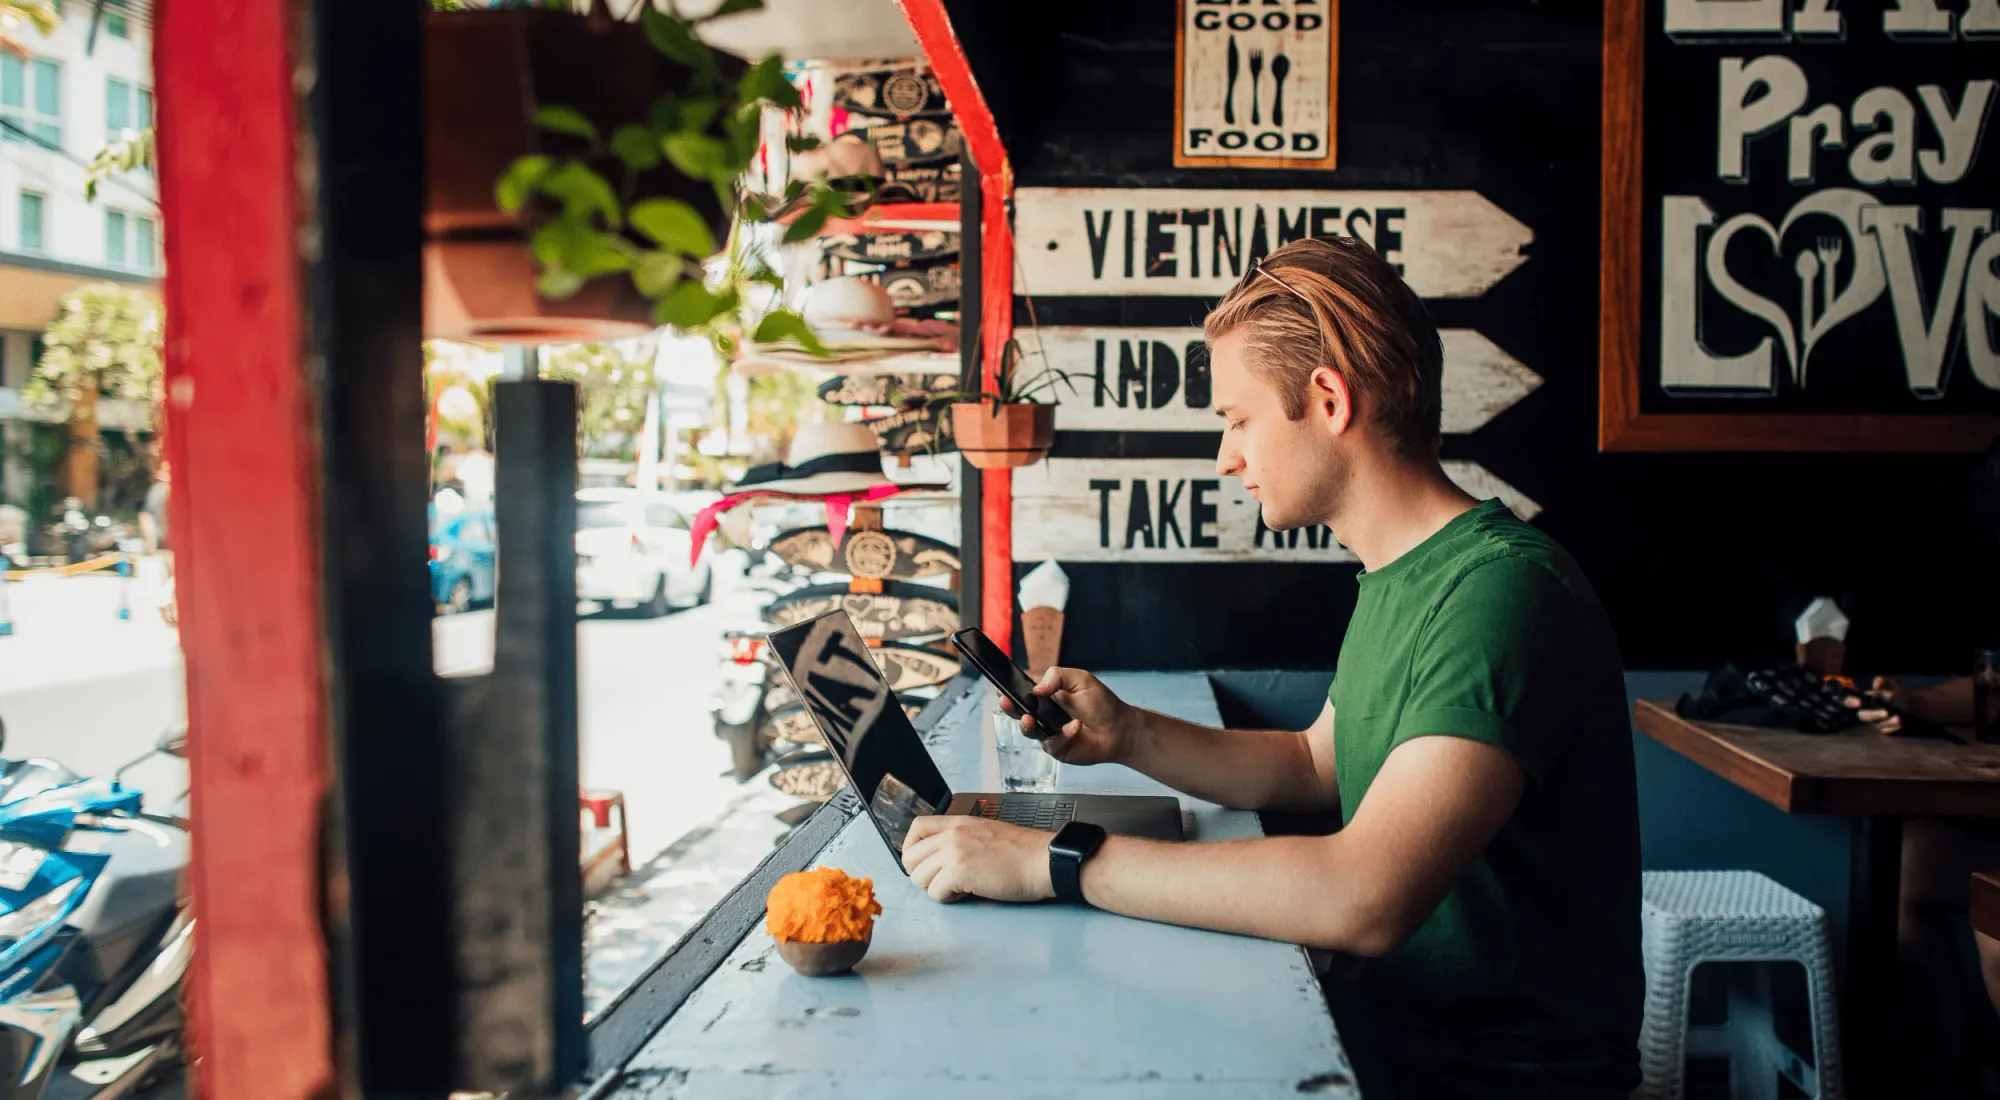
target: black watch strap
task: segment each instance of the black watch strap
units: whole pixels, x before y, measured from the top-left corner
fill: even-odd
[[[1083,865],[1100,847],[1107,834],[1101,826],[1085,822],[1071,822],[1063,827],[1050,842],[1049,851],[1051,885],[1057,899],[1074,904],[1087,904],[1081,882]]]

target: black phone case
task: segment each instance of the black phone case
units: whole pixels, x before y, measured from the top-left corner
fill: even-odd
[[[1003,677],[987,667],[984,661],[954,633],[949,639],[954,648],[999,691],[1024,713],[1031,714],[1047,736],[1060,736],[1062,727],[1073,718],[1050,698],[1037,696],[1021,697],[1008,685]],[[1062,717],[1052,730],[1044,711],[1053,711]]]

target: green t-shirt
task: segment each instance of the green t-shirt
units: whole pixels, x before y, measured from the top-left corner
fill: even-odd
[[[1624,1091],[1638,1083],[1636,1045],[1644,994],[1640,949],[1640,873],[1634,762],[1622,667],[1607,617],[1575,562],[1548,537],[1491,499],[1458,516],[1426,541],[1380,569],[1363,574],[1333,685],[1337,777],[1344,823],[1351,821],[1391,751],[1410,739],[1441,734],[1484,742],[1504,748],[1528,777],[1522,800],[1496,837],[1405,946],[1332,983],[1329,993],[1366,1091],[1369,1062],[1383,1062],[1377,1076],[1408,1078],[1407,1091],[1442,1095],[1425,1074],[1459,1085],[1517,1080],[1543,1095]]]

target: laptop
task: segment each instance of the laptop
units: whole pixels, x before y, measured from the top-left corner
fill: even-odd
[[[952,792],[875,662],[866,641],[845,612],[836,610],[770,633],[767,637],[781,668],[890,849],[899,856],[910,824],[916,817],[935,814],[980,816],[1053,831],[1074,820],[1096,824],[1113,833],[1173,841],[1183,840],[1181,805],[1175,797],[1016,792],[1012,793]]]

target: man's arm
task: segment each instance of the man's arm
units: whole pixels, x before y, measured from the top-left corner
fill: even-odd
[[[1303,731],[1218,729],[1134,707],[1123,763],[1158,781],[1198,798],[1235,808],[1301,810],[1339,807],[1334,768],[1335,707],[1328,701],[1313,726]]]
[[[1328,703],[1312,727],[1303,731],[1249,731],[1216,729],[1134,707],[1122,701],[1090,672],[1053,666],[1034,689],[1035,694],[1052,698],[1073,718],[1058,734],[1044,738],[1044,750],[1068,764],[1122,763],[1176,789],[1216,803],[1247,809],[1320,809],[1339,805],[1334,776],[1334,708]],[[1020,719],[1026,735],[1043,739],[1045,732],[1031,718]],[[1017,713],[1011,704],[1002,704],[1011,713]]]
[[[1085,866],[1082,888],[1094,906],[1134,917],[1248,935],[1363,955],[1386,955],[1410,937],[1510,817],[1525,787],[1525,774],[1504,749],[1449,735],[1412,738],[1392,751],[1350,824],[1332,836],[1269,838],[1217,843],[1168,844],[1111,836]],[[903,850],[913,882],[942,902],[973,895],[1008,901],[1034,901],[1053,896],[1048,872],[1047,833],[972,817],[919,817]]]

